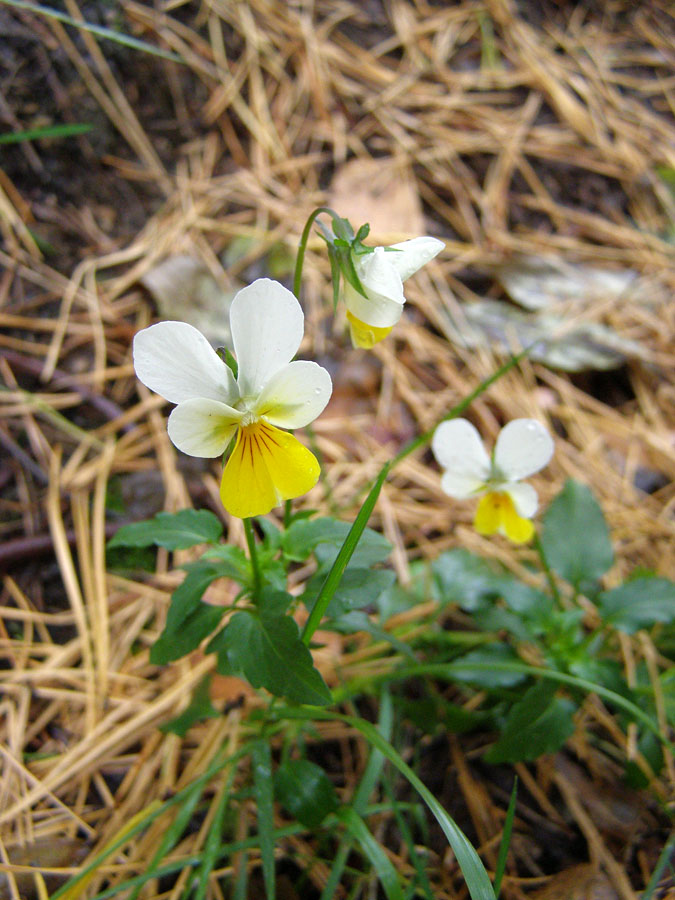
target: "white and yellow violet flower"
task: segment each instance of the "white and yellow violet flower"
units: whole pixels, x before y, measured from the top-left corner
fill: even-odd
[[[304,317],[299,302],[292,293],[277,282],[261,278],[235,294],[230,311],[230,325],[238,372],[236,377],[198,330],[186,323],[171,321],[158,323],[135,334],[133,347],[134,367],[141,383],[176,405],[168,420],[168,435],[177,448],[188,455],[211,458],[222,455],[236,434],[236,443],[223,471],[220,493],[224,508],[232,515],[243,518],[265,514],[284,501],[305,494],[318,480],[320,469],[315,456],[292,435],[279,429],[295,429],[309,424],[323,411],[332,393],[331,378],[326,370],[312,361],[293,361],[304,334]]]
[[[553,453],[554,444],[549,432],[538,421],[530,419],[516,419],[505,425],[499,433],[492,457],[487,454],[477,429],[469,421],[460,418],[442,422],[435,431],[432,441],[432,450],[439,464],[444,470],[441,481],[442,491],[457,500],[480,497],[473,524],[479,533],[489,535],[500,532],[516,543],[528,542],[534,536],[534,526],[530,520],[537,511],[538,500],[535,488],[521,481],[548,465]]]
[[[344,296],[352,341],[355,347],[370,349],[388,334],[401,317],[405,300],[403,282],[436,256],[444,246],[443,242],[433,237],[423,236],[395,244],[390,247],[376,247],[371,253],[351,253],[356,273],[366,294],[361,294],[345,277]]]

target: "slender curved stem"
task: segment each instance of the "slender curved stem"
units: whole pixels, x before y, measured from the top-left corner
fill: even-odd
[[[547,580],[553,597],[559,607],[563,606],[562,605],[560,593],[552,571],[547,559],[545,552],[538,533],[535,530],[533,544],[539,556],[543,570]]]
[[[302,641],[308,645],[338,587],[343,574],[365,528],[389,471],[398,463],[417,449],[430,441],[437,426],[409,442],[394,458],[383,465],[357,516],[352,527],[321,588],[315,604],[303,630]],[[474,400],[483,393],[497,380],[519,363],[529,351],[529,346],[504,364],[450,411],[441,421],[455,418],[465,411]]]
[[[315,220],[320,214],[324,213],[338,219],[337,214],[330,208],[321,206],[315,209],[308,218],[303,230],[298,248],[294,273],[293,286],[293,293],[299,299],[305,253],[308,240],[311,228]]]

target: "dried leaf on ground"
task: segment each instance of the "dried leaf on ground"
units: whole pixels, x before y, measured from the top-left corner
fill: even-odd
[[[607,326],[594,322],[569,323],[557,316],[525,313],[501,301],[481,300],[462,307],[461,316],[454,316],[448,327],[448,337],[459,345],[471,348],[488,347],[504,355],[530,346],[529,357],[552,368],[570,372],[589,370],[605,370],[619,367],[631,358],[649,359],[649,353],[636,342],[619,336]]]

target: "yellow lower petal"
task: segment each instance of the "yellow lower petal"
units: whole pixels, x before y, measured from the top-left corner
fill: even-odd
[[[320,468],[315,456],[292,435],[262,421],[259,421],[239,429],[235,446],[223,472],[220,490],[221,499],[226,510],[232,515],[243,518],[264,514],[285,501],[299,496],[310,490],[318,480]]]
[[[499,532],[505,535],[515,543],[525,543],[530,541],[534,534],[534,527],[531,521],[518,515],[512,500],[507,493],[496,492],[486,494],[480,499],[474,520],[474,526],[480,534],[489,535]]]
[[[351,312],[347,311],[347,319],[349,323],[351,339],[354,347],[365,349],[370,349],[377,343],[384,339],[394,327],[375,327],[367,324],[353,316]]]

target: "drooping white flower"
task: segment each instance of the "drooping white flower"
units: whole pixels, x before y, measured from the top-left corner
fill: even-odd
[[[369,349],[385,337],[401,317],[405,300],[402,283],[438,254],[444,246],[443,242],[433,237],[423,236],[395,244],[390,247],[376,247],[372,253],[360,254],[352,252],[352,258],[357,275],[365,291],[366,297],[362,294],[345,279],[344,294],[353,346]]]
[[[516,419],[506,424],[499,433],[492,458],[487,454],[477,429],[466,419],[453,419],[439,424],[432,439],[432,451],[444,471],[441,481],[442,491],[456,499],[481,498],[475,516],[474,525],[481,534],[503,533],[513,541],[519,543],[529,541],[535,532],[531,520],[536,512],[539,503],[535,489],[522,481],[548,464],[553,454],[554,444],[549,432],[538,421],[530,419]]]
[[[134,366],[140,382],[176,405],[168,420],[168,435],[177,448],[191,456],[216,457],[224,453],[236,434],[236,443],[223,471],[220,495],[227,512],[242,518],[264,514],[284,501],[305,493],[318,481],[319,465],[313,454],[288,432],[280,430],[304,427],[322,412],[332,393],[332,384],[328,371],[312,361],[292,361],[304,333],[304,315],[294,295],[275,280],[260,279],[235,294],[230,311],[230,326],[238,371],[237,378],[196,328],[181,322],[161,322],[137,333],[133,345]]]

